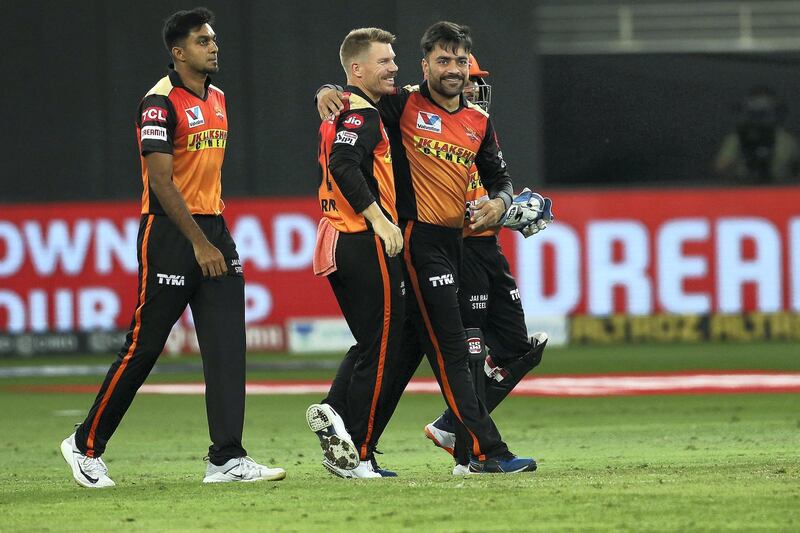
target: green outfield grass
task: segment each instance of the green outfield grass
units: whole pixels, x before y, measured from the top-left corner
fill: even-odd
[[[444,404],[437,395],[407,395],[382,440],[381,465],[397,470],[401,477],[367,482],[334,479],[320,466],[321,454],[315,437],[305,425],[304,410],[317,396],[250,396],[244,442],[253,458],[288,469],[285,481],[235,485],[202,486],[203,456],[208,443],[202,396],[138,396],[104,457],[118,486],[111,490],[89,491],[75,485],[57,447],[91,402],[92,395],[19,393],[4,390],[7,384],[99,382],[99,378],[0,379],[0,531],[74,530],[216,531],[421,531],[448,532],[589,530],[674,531],[762,530],[793,531],[800,528],[800,394],[752,395],[658,396],[603,398],[510,398],[496,411],[495,419],[514,452],[535,455],[541,468],[533,475],[452,477],[450,460],[423,437],[422,426],[439,414]],[[752,344],[744,345],[649,345],[548,350],[541,373],[580,373],[737,368],[799,371],[800,350],[788,344]],[[252,379],[330,378],[333,371],[254,372]],[[197,381],[199,374],[153,376],[154,381]]]

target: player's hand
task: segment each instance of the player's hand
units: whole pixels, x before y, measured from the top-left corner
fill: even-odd
[[[532,236],[547,228],[554,219],[552,207],[553,205],[551,198],[543,198],[538,193],[533,193],[526,188],[520,196],[529,198],[524,205],[516,204],[522,211],[519,217],[521,224],[525,224],[531,214],[533,217],[532,222],[528,223],[522,227],[516,227],[525,238]],[[511,220],[508,227],[514,227],[513,220]],[[526,197],[525,192],[531,193]]]
[[[384,243],[387,255],[393,257],[399,254],[403,246],[403,237],[400,228],[385,217],[381,217],[373,223],[373,229],[376,235],[380,237]]]
[[[214,246],[210,242],[206,241],[193,246],[196,259],[202,271],[204,277],[210,277],[212,278],[221,276],[227,273],[227,266],[223,254]]]
[[[339,116],[340,112],[344,109],[347,98],[342,92],[330,87],[325,87],[318,92],[316,97],[318,112],[321,120],[333,120]]]
[[[496,225],[505,212],[505,205],[502,199],[496,198],[477,202],[472,210],[470,220],[470,229],[475,232],[479,232]]]
[[[525,238],[527,238],[540,232],[547,228],[549,221],[541,218],[527,226],[519,230]]]

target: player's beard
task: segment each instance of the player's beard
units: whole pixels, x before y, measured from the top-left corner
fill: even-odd
[[[461,78],[461,83],[454,88],[446,87],[443,82],[448,77],[436,78],[431,77],[429,81],[432,89],[441,94],[448,97],[452,97],[460,95],[465,87],[466,82],[465,78]]]

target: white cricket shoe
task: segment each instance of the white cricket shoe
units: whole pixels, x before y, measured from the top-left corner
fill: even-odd
[[[336,476],[348,479],[359,479],[382,478],[381,474],[375,471],[374,470],[371,461],[360,461],[357,467],[353,469],[346,469],[340,468],[326,459],[324,459],[322,465]]]
[[[339,469],[344,470],[356,469],[359,465],[360,461],[358,452],[346,428],[343,420],[329,404],[313,404],[307,409],[306,418],[309,427],[318,436],[325,460]]]
[[[456,440],[455,434],[441,429],[435,426],[440,419],[437,420],[425,426],[424,431],[425,435],[429,439],[438,447],[444,450],[452,456],[454,456],[454,451]]]
[[[456,464],[453,469],[452,474],[454,476],[460,476],[473,474],[470,470],[469,465]]]
[[[287,476],[285,470],[281,468],[271,468],[257,463],[248,456],[244,456],[228,460],[224,465],[219,466],[215,465],[209,461],[203,483],[240,482],[253,482],[263,480],[275,481],[284,479]]]
[[[102,459],[90,457],[82,454],[75,443],[75,432],[61,442],[60,448],[62,455],[67,463],[71,467],[73,477],[78,484],[84,487],[91,488],[105,488],[115,486],[115,482],[108,476],[108,469]]]

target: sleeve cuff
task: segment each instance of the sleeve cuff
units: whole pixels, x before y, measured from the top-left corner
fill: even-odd
[[[341,92],[343,91],[343,87],[335,84],[324,84],[316,90],[314,97],[314,102],[316,102],[317,98],[318,95],[321,90],[328,88],[337,90],[337,91]]]
[[[511,205],[513,200],[512,196],[506,192],[502,191],[497,194],[496,198],[500,198],[504,202],[505,210],[507,211]]]

